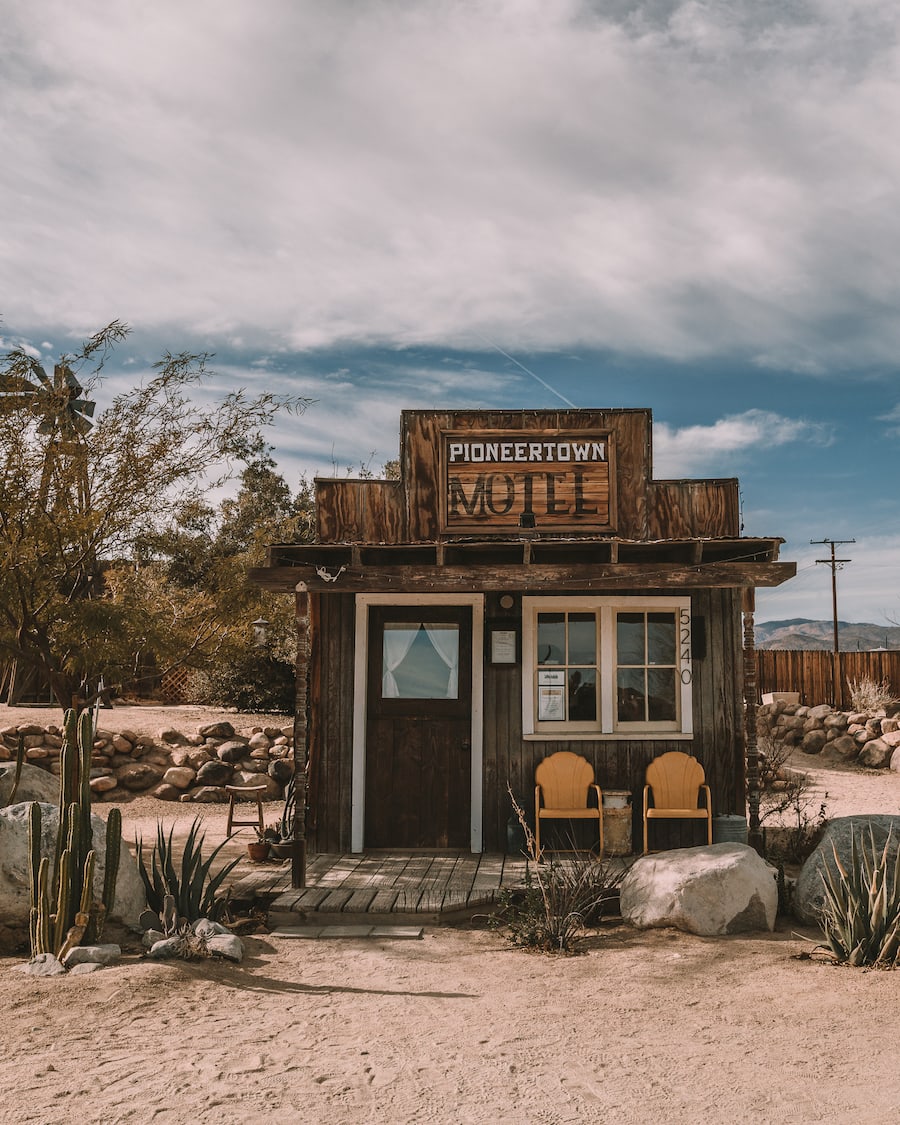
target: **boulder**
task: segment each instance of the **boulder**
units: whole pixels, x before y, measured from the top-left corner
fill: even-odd
[[[286,785],[290,780],[294,772],[294,765],[292,760],[282,759],[278,759],[271,762],[268,767],[268,775],[281,785]]]
[[[237,763],[248,754],[248,745],[246,741],[240,740],[229,740],[218,747],[216,751],[217,756],[221,761],[229,763]]]
[[[774,870],[749,846],[736,843],[724,843],[676,850],[638,858],[627,873],[620,887],[620,909],[623,919],[641,928],[672,926],[684,931],[706,936],[715,936],[747,931],[773,929],[777,912],[778,894]]]
[[[151,795],[159,800],[168,801],[179,801],[184,794],[184,791],[171,784],[163,782],[151,791]]]
[[[826,744],[827,736],[824,730],[819,728],[809,730],[804,736],[800,744],[801,752],[811,755],[820,753]]]
[[[819,924],[824,900],[822,872],[826,864],[832,873],[836,873],[834,862],[835,850],[842,865],[849,868],[851,852],[851,839],[855,839],[858,847],[869,847],[869,829],[871,828],[876,847],[880,850],[891,832],[892,844],[890,854],[895,857],[900,841],[900,817],[886,814],[863,814],[851,817],[836,818],[829,823],[819,843],[804,864],[798,877],[794,899],[794,911],[800,921],[809,924]]]
[[[59,801],[59,782],[48,771],[27,764],[23,765],[15,802],[45,801],[51,804]],[[15,776],[15,763],[1,763],[0,768],[0,806],[6,806],[11,795]]]
[[[224,788],[211,785],[205,785],[186,793],[182,793],[181,799],[201,803],[223,803],[229,801],[229,796]]]
[[[220,761],[212,760],[200,766],[197,772],[196,780],[198,784],[205,786],[221,786],[229,783],[233,773],[232,765]]]
[[[173,728],[164,728],[158,732],[157,737],[158,741],[170,745],[180,745],[186,742],[184,734],[178,730]]]
[[[162,776],[158,768],[146,763],[133,763],[121,768],[118,773],[118,783],[131,791],[142,791],[157,783]]]
[[[122,954],[121,947],[117,944],[104,944],[77,946],[71,949],[62,960],[67,969],[71,969],[78,965],[89,964],[101,966],[108,965],[120,959]]]
[[[234,737],[235,732],[231,723],[226,721],[206,725],[199,728],[199,734],[205,738],[229,739]]]
[[[855,739],[848,734],[844,734],[837,736],[830,744],[828,748],[846,759],[852,759],[858,756],[860,748]]]
[[[863,747],[859,755],[859,762],[867,767],[876,769],[888,767],[894,750],[884,739],[879,737],[868,741]]]
[[[30,881],[31,862],[29,840],[29,801],[0,809],[0,916],[7,925],[28,929],[31,902]],[[145,893],[136,862],[128,848],[128,828],[124,828],[114,907],[110,918],[135,926],[146,905]],[[105,869],[106,820],[93,813],[91,819],[95,855],[94,896],[101,899]],[[41,802],[42,818],[41,852],[52,860],[58,823],[58,810],[55,803]]]
[[[168,769],[163,776],[163,781],[168,784],[182,790],[188,789],[195,779],[196,775],[195,771],[189,767],[183,766],[173,766]]]

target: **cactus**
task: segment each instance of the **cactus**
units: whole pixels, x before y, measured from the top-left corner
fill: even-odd
[[[39,804],[32,804],[30,815],[31,881],[31,906],[30,929],[32,956],[50,951],[61,957],[85,938],[99,940],[105,919],[113,907],[121,844],[121,813],[111,810],[108,827],[105,859],[106,865],[102,901],[93,900],[93,878],[96,859],[92,835],[90,775],[94,730],[90,714],[86,712],[79,717],[71,709],[65,715],[63,744],[60,755],[59,819],[52,866],[48,857],[41,857],[41,813]]]
[[[15,803],[15,799],[20,782],[23,767],[26,755],[24,734],[19,733],[17,740],[16,764],[13,783],[7,804],[11,805]]]

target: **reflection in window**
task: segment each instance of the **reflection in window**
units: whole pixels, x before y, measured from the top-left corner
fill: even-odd
[[[538,672],[537,681],[539,721],[597,722],[597,625],[595,612],[567,612],[537,613]],[[559,671],[542,671],[542,669],[559,668]]]
[[[624,612],[617,614],[617,718],[619,722],[675,722],[677,717],[676,621],[674,612]]]
[[[382,698],[458,699],[459,653],[459,625],[454,623],[428,622],[388,622],[383,626]]]

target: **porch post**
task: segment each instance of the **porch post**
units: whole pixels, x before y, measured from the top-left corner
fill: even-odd
[[[307,848],[306,834],[307,778],[309,728],[308,717],[309,650],[309,597],[305,585],[301,583],[296,586],[295,601],[295,613],[297,636],[295,712],[294,717],[294,773],[295,807],[294,834],[291,867],[292,887],[303,888],[306,884],[306,870]]]
[[[743,675],[746,773],[749,820],[748,843],[761,854],[763,845],[760,821],[760,778],[756,723],[757,717],[757,673],[754,627],[755,589],[750,587],[742,590],[743,632]]]

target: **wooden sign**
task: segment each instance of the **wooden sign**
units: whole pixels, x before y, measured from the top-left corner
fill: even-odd
[[[442,527],[448,533],[508,533],[524,527],[548,532],[612,530],[612,470],[613,454],[609,432],[555,432],[528,430],[444,432],[442,436]]]

